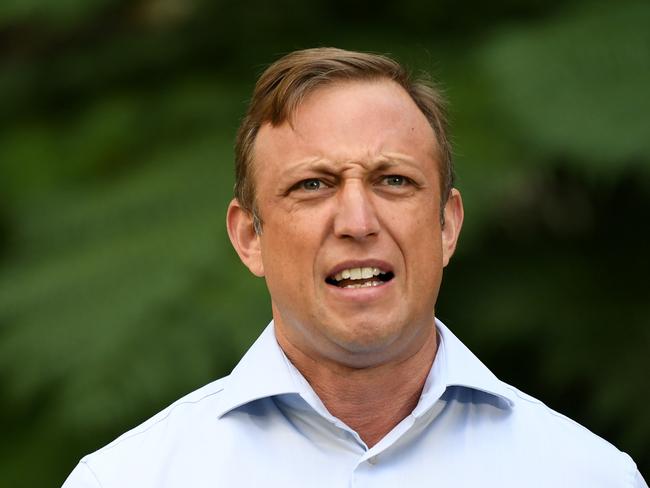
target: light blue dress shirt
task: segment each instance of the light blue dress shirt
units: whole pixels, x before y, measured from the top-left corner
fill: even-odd
[[[316,394],[280,349],[271,323],[230,375],[193,392],[97,452],[83,458],[63,486],[67,488],[260,487],[393,487],[500,487],[571,487],[602,488],[625,487],[648,488],[630,457],[576,423],[546,407],[542,403],[497,379],[442,323],[437,321],[440,346],[417,407],[375,446],[368,448],[357,433],[329,413]]]

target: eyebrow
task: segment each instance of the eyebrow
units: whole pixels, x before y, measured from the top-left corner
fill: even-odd
[[[317,158],[302,161],[290,166],[280,173],[282,178],[301,170],[308,170],[324,174],[336,174],[334,166],[338,164],[336,161],[324,160]],[[416,161],[396,155],[387,155],[382,156],[376,160],[366,163],[360,163],[372,172],[384,171],[398,166],[404,164],[415,169],[420,170],[420,166]]]

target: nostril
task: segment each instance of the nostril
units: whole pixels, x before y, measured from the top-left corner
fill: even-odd
[[[351,226],[349,225],[344,228],[340,229],[337,233],[339,237],[357,240],[361,240],[376,236],[378,235],[378,228],[374,226],[360,226],[362,225],[355,226]]]

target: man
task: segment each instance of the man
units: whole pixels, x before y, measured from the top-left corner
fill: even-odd
[[[423,83],[411,80],[401,66],[385,57],[333,49],[312,49],[289,54],[268,68],[258,82],[237,139],[235,196],[226,214],[229,235],[238,255],[254,275],[265,278],[271,297],[273,321],[229,376],[194,392],[94,454],[84,458],[65,483],[64,487],[139,487],[298,486],[575,487],[647,487],[632,460],[605,441],[514,388],[501,382],[433,315],[443,270],[454,252],[464,216],[460,193],[453,186],[450,151],[440,95]]]

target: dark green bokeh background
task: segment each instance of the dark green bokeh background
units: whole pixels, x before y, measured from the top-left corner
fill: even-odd
[[[180,0],[2,0],[0,7],[0,393],[0,483],[4,486],[58,486],[82,455],[96,449],[192,389],[228,373],[271,316],[264,283],[248,274],[231,249],[224,230],[224,216],[232,185],[232,139],[257,74],[281,54],[297,48],[329,45],[391,54],[417,70],[425,70],[441,81],[449,98],[458,180],[466,205],[466,224],[457,255],[447,271],[437,312],[496,374],[587,426],[633,456],[646,477],[650,471],[650,310],[648,242],[650,207],[650,5],[649,1],[440,1],[404,0],[291,2]]]

